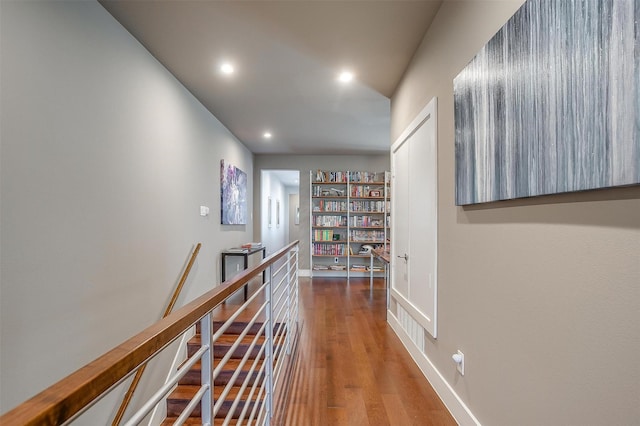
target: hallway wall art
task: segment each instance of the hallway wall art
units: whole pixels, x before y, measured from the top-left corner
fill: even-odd
[[[518,198],[636,184],[640,183],[640,113],[639,41],[640,2],[633,0],[528,0],[454,79],[456,183],[456,206]]]
[[[247,174],[235,166],[229,164],[225,164],[222,159],[220,164],[221,176],[221,224],[229,224],[234,225],[243,224],[247,224]]]

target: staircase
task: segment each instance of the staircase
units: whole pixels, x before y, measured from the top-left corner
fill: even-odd
[[[197,362],[192,368],[180,381],[177,387],[167,398],[167,417],[162,425],[172,425],[199,389],[201,384],[201,363]],[[214,401],[218,401],[222,392],[239,366],[242,359],[249,349],[252,342],[262,326],[262,323],[256,323],[250,329],[214,381]],[[214,425],[223,425],[224,420],[229,412],[238,393],[263,345],[265,340],[264,329],[249,357],[235,381],[232,388],[215,417]],[[258,377],[258,373],[265,358],[263,351],[239,403],[235,408],[230,425],[235,425],[245,406],[249,405],[242,422],[246,425],[255,404],[261,404],[265,402],[265,397],[264,393],[257,399],[260,383],[256,388],[251,400],[247,400],[251,387]],[[233,322],[213,345],[214,368],[229,351],[231,347],[249,323],[243,322]],[[197,327],[196,334],[187,344],[187,351],[189,357],[199,350],[201,342],[199,327]],[[201,425],[201,408],[199,403],[185,424],[190,425]],[[214,321],[213,326],[214,334],[224,323],[219,321]],[[283,341],[285,333],[281,332],[277,344]],[[260,380],[265,379],[262,373]]]

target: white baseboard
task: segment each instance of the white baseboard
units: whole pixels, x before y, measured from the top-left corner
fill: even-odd
[[[387,311],[387,318],[388,322],[424,375],[459,425],[464,426],[482,426],[469,409],[424,353],[423,354],[412,341],[409,336],[404,330],[398,320],[391,311]]]
[[[298,272],[298,276],[301,277],[311,277],[311,270],[301,269],[299,269]]]

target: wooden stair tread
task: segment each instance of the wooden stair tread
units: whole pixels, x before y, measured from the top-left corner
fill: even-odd
[[[232,358],[242,358],[249,350],[253,344],[251,351],[250,357],[253,358],[257,357],[264,343],[264,337],[258,335],[258,340],[254,345],[251,339],[256,336],[247,336],[239,342],[233,351]],[[221,336],[221,338],[213,344],[213,353],[215,358],[219,359],[225,356],[235,343],[237,336]],[[199,336],[196,336],[188,342],[187,349],[188,356],[192,356],[201,346]]]
[[[226,334],[221,336],[216,340],[216,344],[227,344],[232,345],[238,339],[238,335],[228,335]],[[254,335],[247,335],[241,340],[242,344],[246,343],[250,344],[254,340],[256,336]],[[266,339],[264,335],[261,335],[257,337],[256,345],[264,343]]]
[[[202,422],[200,417],[190,417],[182,424],[189,426],[201,426]],[[160,426],[170,426],[174,425],[177,420],[177,417],[167,417]],[[223,426],[225,422],[225,418],[215,418],[212,426]],[[232,418],[228,424],[232,426],[238,424],[238,420]],[[246,417],[243,421],[243,425],[247,423]]]
[[[249,375],[249,371],[266,340],[264,332],[257,334],[263,324],[254,324],[247,335],[240,340],[231,358],[227,361],[214,381],[213,392],[213,400],[217,401],[239,367],[242,360],[252,344],[256,341],[249,357],[246,361],[231,387],[217,415],[214,425],[222,425],[241,388],[242,383],[246,381],[248,385],[241,397],[233,416],[237,417],[246,403],[251,406],[264,400],[264,395],[258,400],[256,391],[249,401],[248,395],[258,376],[259,371],[265,360],[265,353],[256,363],[256,369]],[[166,425],[173,424],[182,410],[200,389],[202,365],[202,361],[198,360],[180,381],[178,386],[169,394],[166,400],[167,408],[167,419],[161,424]],[[235,343],[248,324],[247,322],[235,322],[213,343],[214,369],[218,366],[220,361]],[[187,342],[187,351],[190,356],[198,350],[201,345],[201,334],[196,334]],[[185,424],[189,426],[201,423],[200,414],[202,404],[198,404]],[[275,345],[281,345],[284,341],[285,330],[282,329]],[[213,325],[217,330],[224,323],[216,320]],[[229,423],[233,425],[238,421],[233,420]]]
[[[238,339],[238,335],[223,335],[218,338],[213,344],[228,345],[232,345]],[[201,344],[201,337],[198,333],[189,340],[188,344],[200,346]],[[241,340],[241,344],[251,344],[255,337],[255,335],[247,335]],[[262,335],[257,338],[256,345],[263,343],[265,341],[265,337],[266,336]]]
[[[201,426],[202,422],[200,417],[190,417],[182,424],[189,426]],[[170,426],[174,425],[177,420],[177,417],[167,417],[160,426]],[[225,423],[225,418],[215,418],[212,426],[223,426]],[[237,419],[230,419],[229,425],[233,426],[238,424]],[[243,424],[247,424],[248,413],[243,420]]]
[[[191,400],[199,390],[201,386],[195,385],[180,385],[170,394],[168,399],[175,401],[181,400],[185,401]],[[240,386],[232,386],[226,398],[232,401],[238,394],[240,390]],[[226,386],[214,386],[214,399],[218,399]],[[248,386],[243,393],[243,398],[247,397],[250,390]],[[257,392],[254,392],[252,399],[253,401],[257,400]]]
[[[249,324],[248,321],[236,321],[227,327],[224,333],[227,334],[233,334],[238,335],[242,333],[246,329]],[[255,322],[249,329],[249,333],[247,334],[253,335],[257,334],[263,324],[262,322]],[[212,327],[214,332],[220,329],[224,323],[224,321],[213,321]]]
[[[234,371],[238,369],[242,360],[235,358],[230,358],[225,364],[222,371],[230,370]],[[251,367],[253,363],[255,358],[249,358],[245,363],[242,369],[248,371]],[[201,371],[201,360],[199,360],[192,366],[191,370]],[[263,357],[259,359],[256,368],[260,368],[265,358]],[[216,361],[214,364],[214,369],[218,364]]]
[[[215,379],[214,382],[216,386],[228,384],[236,370],[238,370],[242,360],[237,358],[230,358],[225,364],[220,372]],[[201,361],[198,361],[183,377],[178,384],[182,385],[201,385]],[[236,384],[242,384],[247,378],[255,359],[247,359],[235,380]],[[264,357],[258,360],[255,368],[249,379],[249,383],[252,384],[258,376],[258,373],[264,361]]]
[[[201,417],[190,417],[182,424],[189,426],[197,426],[195,425],[201,426],[202,424]],[[177,420],[177,417],[167,417],[161,424],[161,426],[169,426],[174,425]],[[219,423],[221,426],[224,422],[224,419],[219,419],[223,421]],[[219,424],[217,422],[213,424]],[[231,424],[235,424],[233,421]]]

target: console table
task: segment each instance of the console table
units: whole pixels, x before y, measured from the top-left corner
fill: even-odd
[[[243,265],[246,270],[248,267],[248,260],[249,256],[258,253],[262,252],[262,259],[264,259],[266,254],[266,247],[263,246],[259,248],[237,249],[233,249],[225,250],[221,252],[221,276],[222,282],[226,281],[226,258],[233,256],[238,257],[243,257],[244,261]],[[244,299],[246,302],[248,295],[248,284],[244,284]],[[263,272],[263,284],[265,281],[265,272]]]

